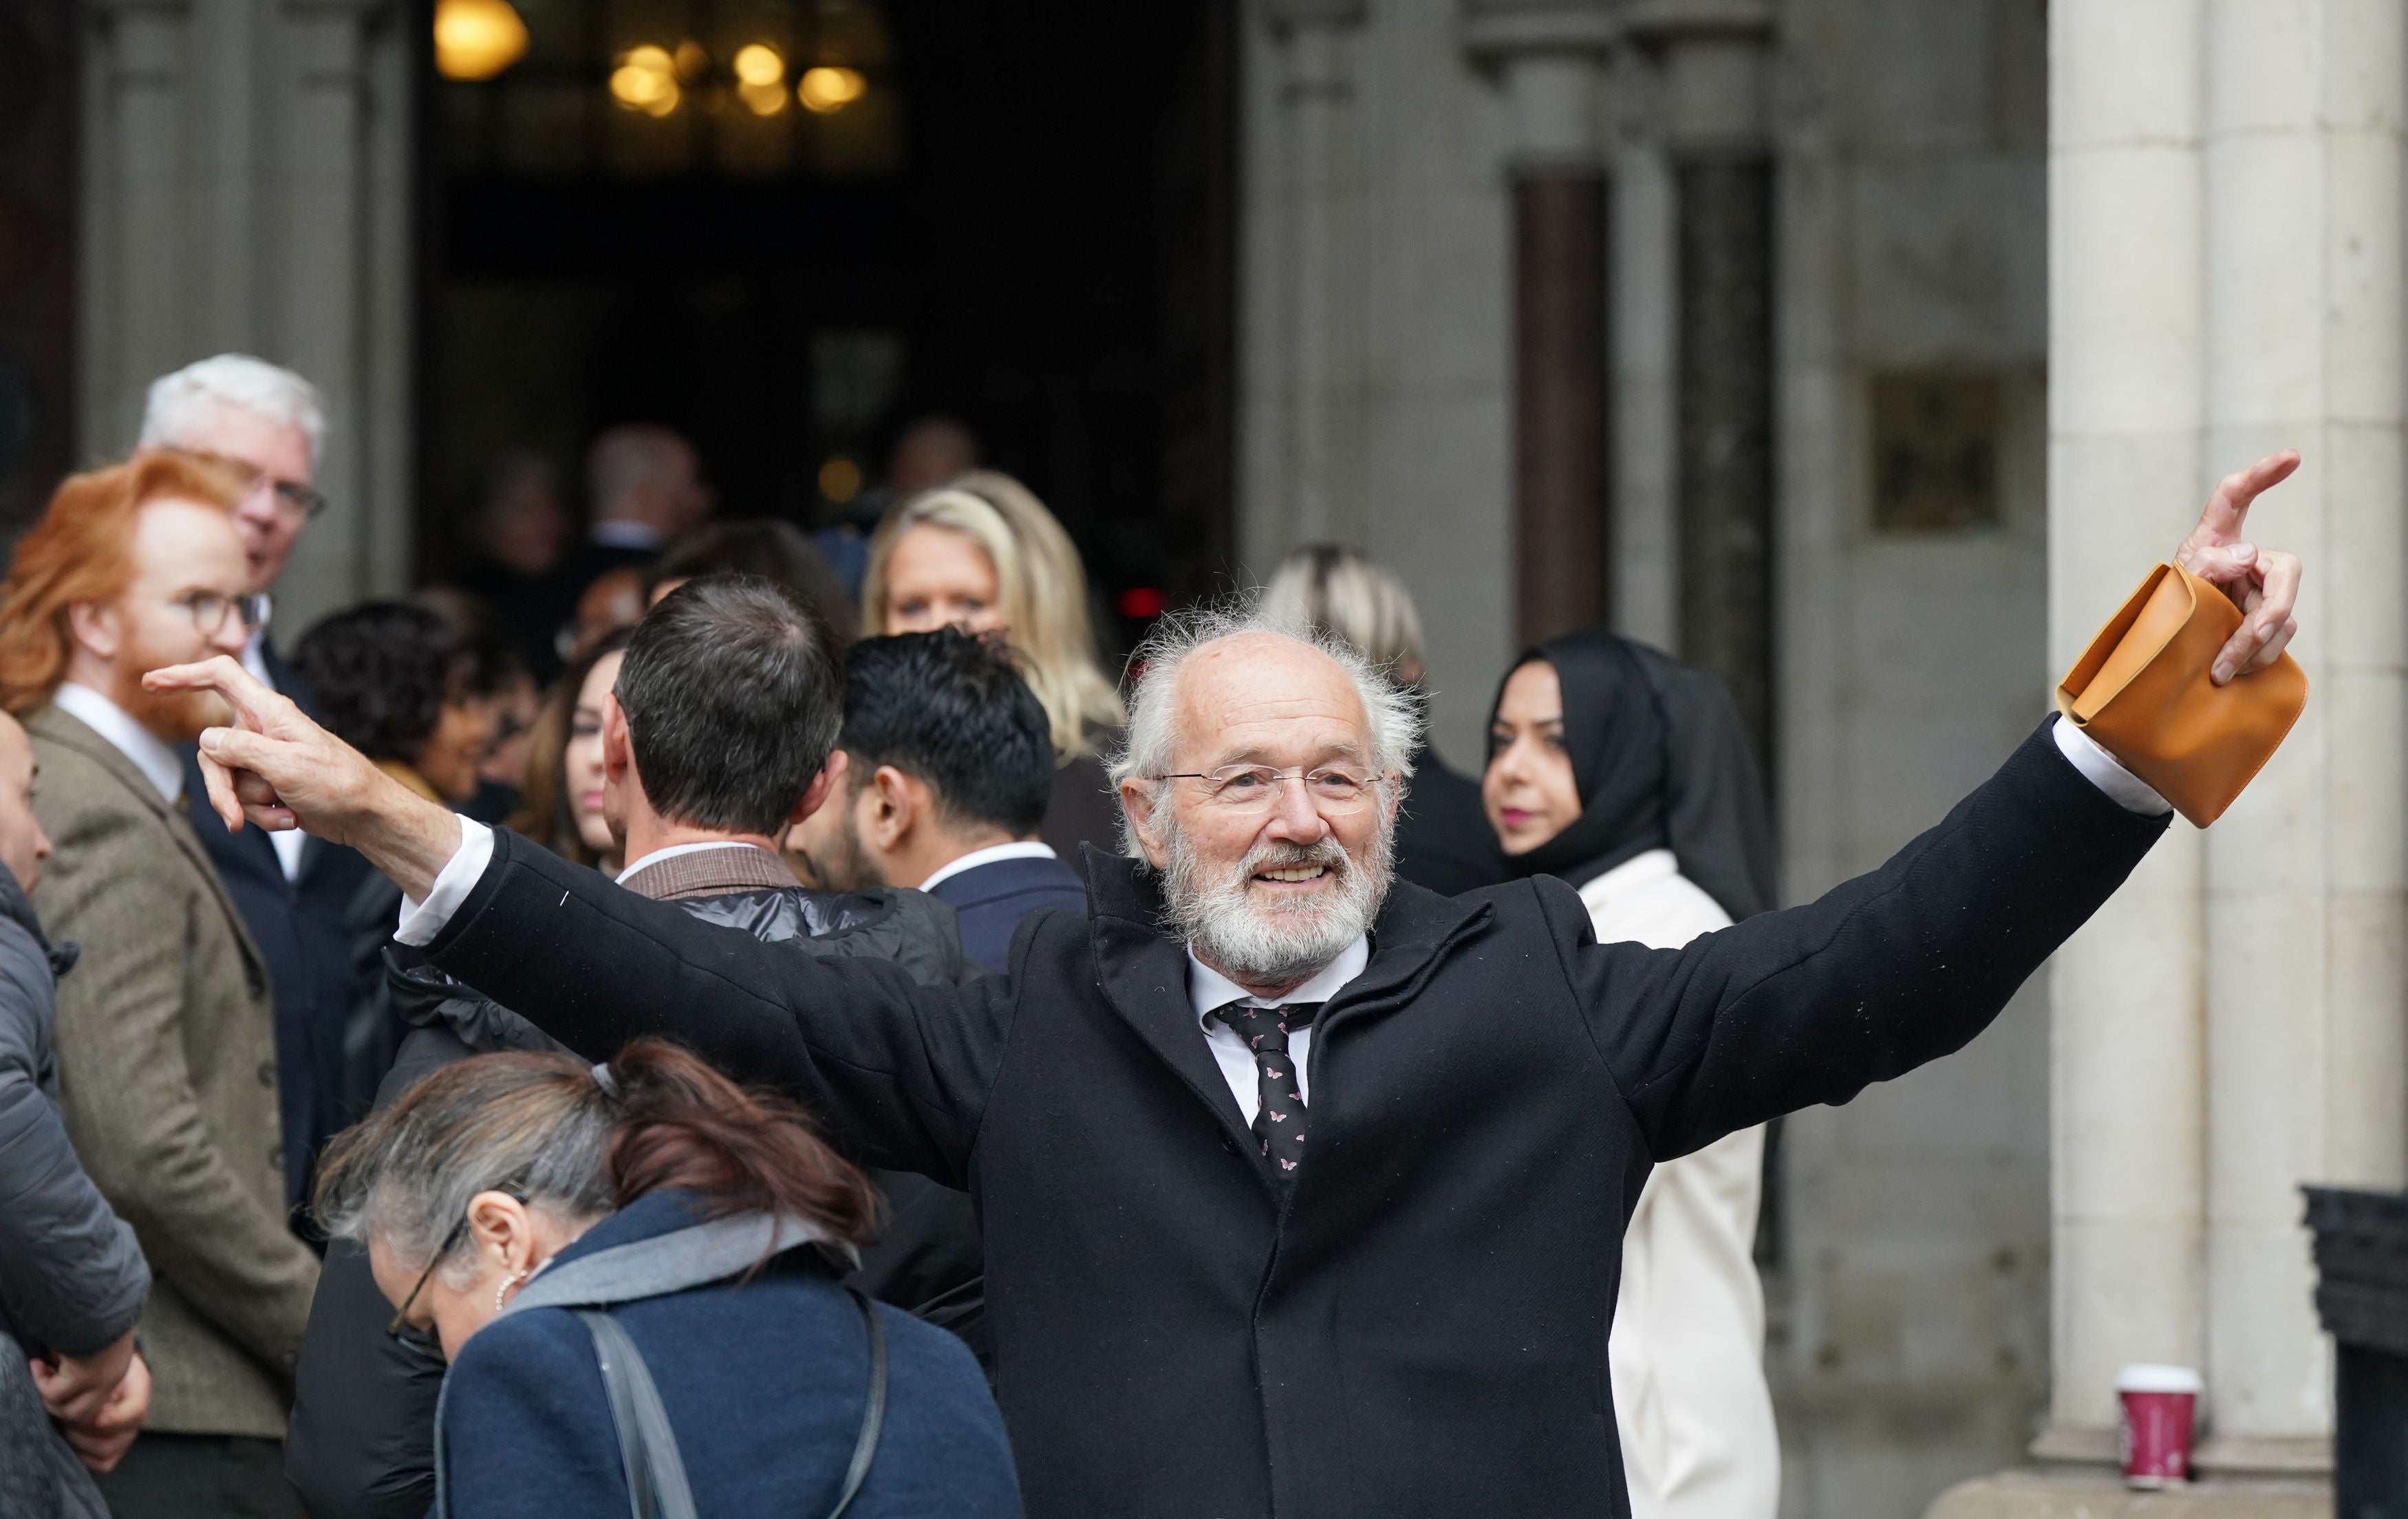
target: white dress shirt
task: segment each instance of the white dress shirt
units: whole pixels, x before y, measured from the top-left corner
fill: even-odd
[[[918,889],[924,892],[932,891],[940,882],[965,871],[999,861],[1028,858],[1054,859],[1059,857],[1051,847],[1039,840],[1025,840],[991,846],[967,853],[939,867],[920,883]]]
[[[1213,1010],[1238,1001],[1263,1008],[1326,1002],[1364,971],[1369,953],[1368,939],[1359,934],[1326,968],[1280,998],[1270,999],[1254,996],[1188,953],[1191,1002],[1203,1033],[1247,1123],[1251,1125],[1259,1108],[1259,1075],[1254,1054],[1246,1040],[1226,1025],[1206,1016]],[[1310,1051],[1313,1030],[1308,1026],[1291,1031],[1286,1040],[1301,1099],[1310,1107]]]
[[[72,681],[62,683],[52,698],[55,705],[88,726],[123,754],[172,806],[183,795],[183,772],[180,759],[172,749],[99,691]]]

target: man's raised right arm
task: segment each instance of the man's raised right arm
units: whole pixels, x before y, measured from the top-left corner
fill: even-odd
[[[919,987],[901,967],[875,960],[799,955],[629,892],[507,831],[489,831],[404,788],[225,657],[152,672],[145,681],[154,690],[214,690],[234,708],[236,725],[204,732],[199,752],[214,810],[230,826],[294,827],[358,849],[408,897],[401,938],[424,945],[433,962],[592,1059],[608,1058],[631,1039],[650,1035],[674,1039],[741,1081],[774,1086],[800,1100],[867,1160],[959,1185],[1013,1013],[1007,988],[992,979],[965,987]]]

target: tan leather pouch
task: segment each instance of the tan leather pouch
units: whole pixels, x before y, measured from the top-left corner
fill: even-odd
[[[2273,665],[2216,687],[2208,676],[2214,658],[2243,619],[2241,610],[2217,588],[2174,565],[2160,564],[2105,624],[2056,689],[2057,709],[2196,825],[2204,827],[2219,817],[2272,754],[2305,708],[2308,685],[2304,672],[2286,652]]]

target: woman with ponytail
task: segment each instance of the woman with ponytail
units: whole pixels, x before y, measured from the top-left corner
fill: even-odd
[[[865,1177],[820,1140],[797,1108],[738,1087],[675,1045],[646,1039],[601,1067],[554,1053],[481,1055],[443,1068],[331,1146],[322,1170],[317,1208],[330,1237],[363,1243],[400,1333],[413,1327],[435,1338],[451,1362],[437,1418],[437,1519],[541,1519],[618,1513],[1013,1517],[1021,1512],[1004,1429],[975,1361],[955,1337],[849,1292],[837,1280],[875,1227],[876,1194]]]

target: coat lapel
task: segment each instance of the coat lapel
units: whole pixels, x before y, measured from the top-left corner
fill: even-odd
[[[1159,927],[1160,899],[1154,873],[1130,860],[1105,855],[1089,845],[1084,852],[1091,905],[1090,934],[1103,991],[1118,1013],[1220,1121],[1240,1154],[1259,1163],[1257,1145],[1197,1022],[1189,991],[1185,947],[1165,936]]]
[[[180,806],[161,795],[155,785],[123,752],[73,715],[52,706],[41,709],[25,720],[27,728],[91,760],[122,785],[142,806],[162,820],[180,853],[207,885],[234,932],[255,989],[268,985],[265,963],[208,853]]]

